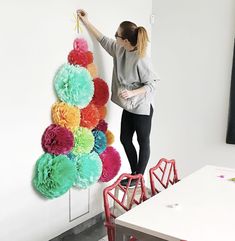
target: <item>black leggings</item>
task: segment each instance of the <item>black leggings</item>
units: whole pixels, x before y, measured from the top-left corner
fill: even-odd
[[[131,113],[125,110],[123,110],[121,122],[121,132],[120,139],[125,151],[131,168],[132,174],[139,173],[144,174],[149,158],[150,154],[150,138],[151,124],[153,109],[151,105],[150,115],[140,115]],[[138,144],[139,144],[139,160],[137,160],[137,152],[133,144],[132,139],[135,131],[136,131]]]

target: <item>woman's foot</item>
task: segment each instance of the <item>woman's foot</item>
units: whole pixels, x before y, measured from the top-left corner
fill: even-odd
[[[120,181],[122,182],[120,182],[122,186],[127,186],[129,179],[127,178],[122,180]],[[134,180],[131,180],[129,187],[132,187],[136,185],[137,179],[132,179]]]

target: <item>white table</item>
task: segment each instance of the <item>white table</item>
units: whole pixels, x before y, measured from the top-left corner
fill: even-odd
[[[181,240],[194,241],[235,241],[235,182],[228,180],[229,179],[235,177],[235,169],[212,166],[206,166],[183,179],[181,181],[165,190],[117,218],[115,221],[116,227],[116,241],[123,241],[126,235],[132,234],[142,241],[153,241],[162,240],[177,241]]]

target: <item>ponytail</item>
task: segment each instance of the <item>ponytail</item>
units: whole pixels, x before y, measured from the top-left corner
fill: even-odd
[[[137,36],[137,43],[136,45],[137,49],[137,53],[140,58],[144,57],[146,55],[147,45],[149,41],[148,35],[146,29],[143,27],[141,26],[137,28],[138,33]]]
[[[123,40],[124,39],[128,39],[128,40],[133,47],[136,47],[138,56],[141,58],[145,56],[147,48],[147,44],[149,40],[147,32],[145,28],[141,26],[139,27],[134,23],[129,21],[125,21],[121,23],[119,27],[121,28],[122,32],[121,31]]]

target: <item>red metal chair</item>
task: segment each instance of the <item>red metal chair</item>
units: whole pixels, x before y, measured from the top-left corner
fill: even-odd
[[[115,241],[115,218],[126,212],[135,206],[141,203],[147,199],[146,191],[144,181],[142,174],[132,175],[123,173],[112,185],[106,187],[103,191],[104,206],[105,216],[105,225],[107,229],[108,239],[110,241]],[[126,178],[130,179],[125,187],[121,185],[121,180]],[[131,187],[130,186],[132,180],[136,180],[135,186]],[[130,237],[130,241],[137,240],[133,237]]]
[[[153,196],[161,191],[165,189],[170,185],[168,184],[172,185],[179,181],[176,168],[175,161],[174,159],[170,160],[168,160],[164,158],[162,158],[155,166],[149,169],[149,173],[150,179],[151,188],[152,196]]]

